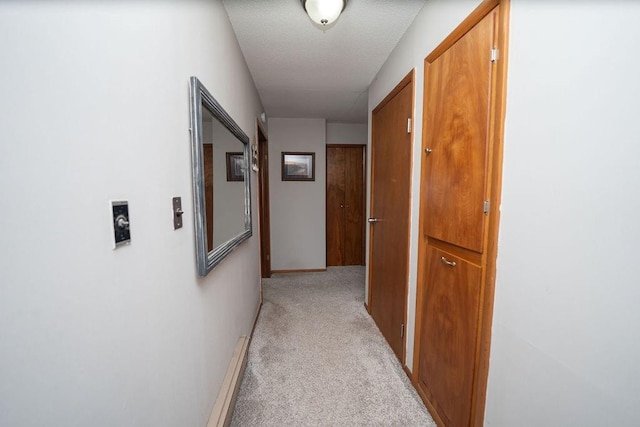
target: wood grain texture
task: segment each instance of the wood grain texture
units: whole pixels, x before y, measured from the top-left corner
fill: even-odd
[[[364,229],[365,219],[364,206],[365,200],[364,185],[364,159],[365,147],[361,145],[348,146],[344,145],[327,145],[327,187],[326,194],[327,204],[326,208],[327,266],[364,265]]]
[[[280,274],[295,273],[299,273],[320,272],[325,272],[327,268],[321,268],[319,269],[299,269],[279,270],[272,270],[273,275],[274,274]]]
[[[413,382],[420,395],[439,426],[454,426],[445,414],[443,406],[420,380],[421,373],[420,362],[428,348],[423,339],[425,317],[429,315],[426,309],[426,303],[430,294],[427,289],[429,271],[428,251],[435,250],[443,251],[481,269],[475,345],[474,349],[472,390],[470,399],[470,416],[467,425],[479,427],[483,425],[490,350],[498,234],[499,224],[499,213],[502,176],[502,158],[506,93],[510,0],[485,0],[424,60],[426,69],[458,41],[465,36],[482,20],[491,14],[493,44],[499,51],[498,60],[491,65],[489,97],[488,101],[485,197],[490,201],[491,209],[484,219],[484,232],[480,253],[427,235],[426,227],[428,212],[428,158],[424,156],[421,178],[420,223],[418,261],[418,285],[417,290]],[[427,146],[427,131],[432,124],[428,122],[425,105],[423,126],[423,151]],[[425,104],[428,97],[427,73],[425,73]]]
[[[430,124],[426,129],[425,142],[432,152],[426,159],[425,165],[427,169],[426,182],[427,202],[426,235],[481,253],[483,244],[485,216],[483,210],[486,195],[487,153],[489,109],[489,98],[491,87],[491,66],[490,57],[493,44],[493,16],[489,15],[431,63],[425,63],[425,122]]]
[[[372,162],[371,216],[380,220],[370,226],[370,277],[369,282],[371,315],[400,361],[404,363],[405,353],[405,339],[401,334],[401,328],[406,318],[406,298],[408,278],[409,224],[411,176],[411,134],[407,132],[407,120],[412,117],[413,103],[413,71],[391,93],[392,97],[387,97],[374,111],[372,121]]]
[[[481,427],[484,423],[485,406],[491,343],[491,335],[493,314],[498,243],[502,181],[504,137],[504,125],[506,113],[506,93],[507,87],[509,23],[510,11],[510,0],[501,0],[499,6],[492,12],[496,15],[494,32],[495,44],[499,51],[499,59],[494,63],[493,86],[491,102],[489,139],[490,144],[488,196],[493,208],[487,219],[483,269],[482,296],[476,366],[476,373],[474,381],[474,393],[472,405],[472,426]]]
[[[245,336],[241,336],[237,343],[215,404],[206,427],[226,427],[230,425],[239,389],[247,363],[248,358],[247,354],[250,338]]]
[[[258,165],[259,169],[258,178],[258,202],[260,231],[261,275],[262,279],[271,277],[270,239],[270,205],[269,182],[269,165],[268,140],[258,120],[256,120],[257,125],[258,145]]]
[[[480,294],[481,268],[433,247],[428,247],[427,252],[426,298],[424,302],[425,315],[422,320],[421,346],[425,349],[419,361],[419,383],[430,397],[431,402],[437,407],[440,416],[449,427],[468,426],[470,421],[473,378]],[[447,261],[457,263],[453,267],[444,263],[443,258]]]
[[[365,167],[365,146],[357,146],[355,147],[345,148],[345,201],[344,205],[345,231],[345,238],[344,242],[345,252],[345,256],[344,265],[364,265],[365,223],[365,183],[364,179]]]
[[[326,246],[327,266],[340,266],[345,265],[345,211],[344,207],[345,203],[345,148],[337,147],[327,147],[326,160],[327,175],[326,204]]]

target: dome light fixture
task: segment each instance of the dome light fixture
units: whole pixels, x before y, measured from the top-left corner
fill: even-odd
[[[329,26],[337,20],[344,9],[348,0],[301,0],[303,6],[312,21],[324,27]]]

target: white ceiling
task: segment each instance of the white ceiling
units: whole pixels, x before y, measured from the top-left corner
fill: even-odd
[[[363,123],[367,122],[367,88],[395,46],[424,4],[426,0],[350,0],[341,16],[332,28],[323,31],[308,18],[299,0],[222,0],[226,9],[268,116],[273,117],[294,117],[325,118],[330,122]]]

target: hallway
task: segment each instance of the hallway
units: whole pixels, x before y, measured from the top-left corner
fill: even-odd
[[[232,426],[292,426],[327,425],[338,426],[371,425],[404,426],[435,426],[395,356],[364,308],[364,267],[332,267],[321,273],[279,274],[263,280],[264,301],[249,350],[249,359],[238,397]]]

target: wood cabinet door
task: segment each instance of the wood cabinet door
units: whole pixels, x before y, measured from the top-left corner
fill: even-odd
[[[484,231],[484,202],[486,197],[488,133],[491,81],[491,55],[493,44],[494,15],[489,14],[451,47],[431,62],[425,64],[425,143],[428,151],[425,163],[427,170],[425,183],[427,192],[425,229],[428,236],[478,252],[482,251]]]
[[[437,409],[438,413],[448,427],[468,426],[470,421],[471,401],[480,295],[481,268],[441,250],[428,245],[427,252],[426,287],[420,340],[421,352],[420,356],[418,385]]]

